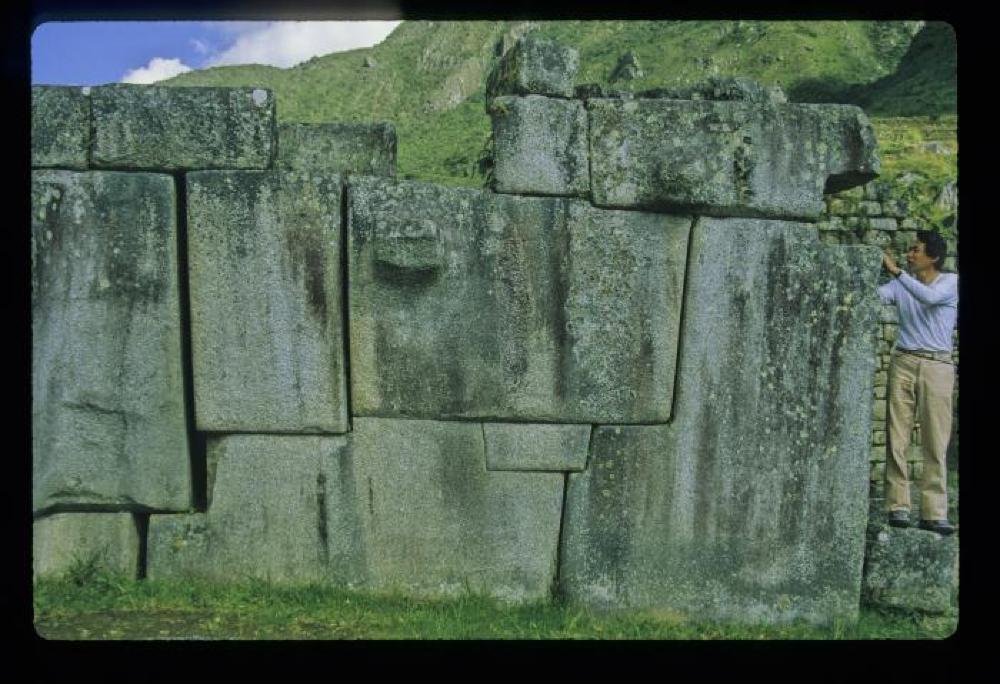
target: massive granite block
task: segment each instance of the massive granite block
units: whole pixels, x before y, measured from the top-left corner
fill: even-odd
[[[326,173],[347,174],[351,173],[375,176],[396,176],[397,138],[393,125],[388,123],[363,124],[359,123],[280,123],[278,127],[278,146],[276,167],[283,169],[315,171]]]
[[[454,595],[470,590],[509,600],[546,599],[555,575],[564,480],[560,473],[487,472],[481,424],[358,418],[350,436],[330,437],[241,435],[209,439],[209,457],[214,466],[212,501],[207,514],[150,517],[148,554],[148,577],[197,576],[223,581],[254,576],[282,583],[319,582],[420,595]]]
[[[182,370],[175,189],[173,179],[164,175],[103,172],[37,171],[32,176],[32,394],[34,510],[80,504],[175,510],[187,509],[191,502],[189,458]]]
[[[356,418],[352,438],[356,490],[363,512],[370,585],[373,589],[398,590],[417,595],[458,595],[468,590],[512,601],[548,599],[555,575],[564,481],[562,473],[491,472],[486,470],[482,425],[471,423]]]
[[[869,606],[935,614],[953,614],[957,612],[959,568],[959,541],[957,535],[946,537],[916,528],[898,529],[886,525],[872,530],[867,545],[864,568],[864,601]]]
[[[75,87],[53,86],[31,86],[31,164],[33,168],[54,167],[83,170],[87,168],[91,131],[90,100],[84,89]]]
[[[92,166],[96,168],[175,170],[204,169],[266,169],[273,164],[276,144],[275,96],[270,90],[256,88],[175,87],[115,84],[92,88],[93,134]]]
[[[743,622],[803,619],[818,622],[857,615],[867,509],[867,476],[874,353],[875,290],[880,258],[877,248],[821,247],[814,233],[797,224],[743,219],[699,220],[693,231],[674,419],[668,426],[609,426],[596,429],[586,472],[569,475],[560,580],[570,599],[595,606],[669,608],[704,618]]]
[[[538,422],[661,422],[669,419],[689,218],[595,209],[583,202],[510,196],[417,183],[355,178],[349,188],[349,220],[352,411],[362,416],[507,420]]]
[[[588,192],[590,184],[587,141],[587,116],[582,102],[532,95],[525,97],[497,97],[491,101],[489,107],[492,123],[494,147],[494,190],[503,193],[580,196]]]
[[[575,76],[579,67],[579,54],[577,50],[550,41],[527,37],[519,39],[511,49],[506,52],[491,72],[487,80],[486,90],[488,99],[500,95],[525,95],[532,94],[558,96],[568,98],[573,96]]]
[[[288,584],[328,581],[349,586],[361,584],[365,578],[364,556],[356,510],[359,505],[354,488],[347,437],[247,435],[233,435],[208,439],[208,456],[214,467],[211,504],[207,513],[184,515],[151,515],[148,536],[147,576],[152,579],[168,577],[198,577],[218,581],[238,581],[253,577]]]
[[[57,577],[73,570],[86,568],[133,578],[137,576],[140,545],[138,530],[133,514],[127,513],[88,513],[76,512],[48,516],[35,521],[33,527],[32,561],[34,578]]]
[[[590,119],[591,182],[594,202],[600,206],[669,209],[722,216],[817,218],[824,209],[822,193],[840,191],[875,178],[880,166],[872,127],[862,111],[854,106],[767,103],[763,102],[650,99],[627,101],[615,99],[592,99],[587,102]]]
[[[489,470],[552,471],[582,471],[586,465],[591,429],[590,425],[571,425],[516,423],[485,423],[483,427],[486,455],[486,465]]]
[[[343,332],[341,254],[341,177],[317,172],[269,171],[206,171],[187,174],[191,322],[196,418],[200,430],[247,432],[345,432],[348,428]]]

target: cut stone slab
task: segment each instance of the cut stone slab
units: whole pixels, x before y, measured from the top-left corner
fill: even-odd
[[[361,585],[365,578],[364,555],[356,509],[360,505],[353,488],[352,465],[346,437],[247,435],[208,437],[208,458],[215,464],[210,507],[207,513],[150,516],[147,558],[147,577],[154,579],[169,577],[196,577],[223,582],[255,578],[290,584],[327,581],[348,586]]]
[[[585,468],[591,431],[589,425],[533,424],[520,423],[484,423],[483,428],[485,442],[487,470],[528,471],[581,471]]]
[[[182,371],[175,190],[171,176],[140,173],[36,171],[32,174],[32,352],[33,506],[35,513],[65,505],[91,504],[139,509],[187,510],[191,502],[191,480]]]
[[[424,596],[455,596],[470,591],[513,602],[548,599],[555,577],[564,481],[562,473],[495,472],[486,470],[482,425],[472,423],[356,418],[351,436],[357,494],[362,512],[371,588]]]
[[[256,88],[179,87],[115,84],[92,88],[93,134],[92,166],[96,168],[148,169],[172,171],[198,169],[269,169],[274,161],[277,143],[274,94],[269,90]]]
[[[655,214],[594,209],[584,202],[510,196],[417,183],[355,177],[349,188],[349,219],[352,411],[355,415],[375,417],[450,418],[513,421],[581,423],[662,422],[669,419],[690,218]]]
[[[587,142],[587,116],[582,102],[534,95],[523,97],[504,96],[493,99],[489,107],[492,123],[495,162],[493,188],[496,192],[520,194],[580,196],[588,192],[590,183]]]
[[[394,127],[388,123],[363,124],[359,123],[283,123],[278,126],[278,148],[276,166],[282,169],[311,171],[340,174],[358,174],[376,176],[396,176],[397,138]]]
[[[574,81],[579,65],[579,54],[577,50],[550,41],[526,37],[519,39],[504,55],[487,78],[487,99],[500,95],[547,95],[571,98],[574,93]]]
[[[341,177],[318,172],[272,171],[205,171],[187,173],[188,242],[195,408],[198,429],[210,431],[339,433],[348,429],[343,330],[341,266]]]
[[[33,575],[36,580],[43,577],[59,577],[78,566],[93,567],[100,571],[132,578],[137,577],[140,540],[134,516],[129,513],[91,513],[76,512],[48,516],[37,520],[33,524]]]
[[[564,480],[561,473],[519,473],[486,471],[482,424],[357,418],[349,437],[237,435],[209,439],[209,460],[216,463],[212,499],[207,514],[150,516],[147,577],[201,577],[221,581],[255,577],[279,583],[321,582],[422,596],[460,595],[468,590],[512,601],[548,599],[555,572]]]
[[[84,89],[76,87],[54,86],[31,86],[31,151],[33,168],[54,167],[83,170],[87,168],[91,129],[90,99]]]
[[[868,542],[864,568],[864,600],[867,605],[933,614],[954,614],[958,612],[959,570],[959,543],[957,534],[945,537],[936,533],[915,528],[901,529],[885,525],[874,528]]]
[[[669,425],[596,427],[586,471],[569,475],[560,572],[561,585],[569,600],[605,608],[655,608],[680,611],[698,618],[737,622],[783,622],[799,619],[820,623],[857,617],[868,503],[868,457],[871,426],[871,398],[874,357],[875,290],[881,254],[875,247],[824,247],[806,226],[776,221],[699,219],[693,231],[674,416]]]
[[[774,104],[743,101],[694,101],[659,99],[589,99],[586,104],[590,118],[591,183],[594,203],[600,206],[686,211],[718,216],[813,219],[824,211],[823,192],[837,192],[864,183],[877,175],[880,165],[872,126],[859,107],[836,105]]]

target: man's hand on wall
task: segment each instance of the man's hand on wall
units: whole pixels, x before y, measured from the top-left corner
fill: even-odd
[[[901,270],[897,265],[894,259],[887,249],[883,254],[883,264],[887,271],[894,276],[898,274]]]

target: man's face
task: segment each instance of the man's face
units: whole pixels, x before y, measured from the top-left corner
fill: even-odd
[[[930,268],[936,267],[937,259],[931,257],[926,254],[926,244],[918,240],[912,244],[907,253],[906,259],[911,272],[918,273]]]

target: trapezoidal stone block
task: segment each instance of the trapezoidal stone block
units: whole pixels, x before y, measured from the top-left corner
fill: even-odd
[[[486,87],[488,99],[500,95],[546,95],[570,98],[574,95],[574,81],[579,65],[579,54],[577,50],[547,40],[525,37],[519,39],[501,58],[488,77]]]
[[[397,591],[420,596],[455,596],[470,591],[513,602],[548,599],[555,574],[564,482],[562,473],[495,472],[486,470],[482,425],[473,423],[356,418],[351,436],[356,494],[363,524],[370,588],[378,590]]]
[[[355,178],[349,186],[349,231],[352,397],[354,415],[376,417],[451,418],[539,422],[661,422],[669,419],[681,298],[690,218],[594,209],[585,203],[545,198],[525,198],[418,183]]]
[[[915,528],[897,529],[885,525],[872,531],[869,537],[865,555],[863,597],[866,604],[875,607],[932,614],[955,614],[958,610],[959,573],[959,540],[957,535],[945,537],[936,533]]]
[[[590,121],[591,183],[594,202],[598,206],[686,211],[717,216],[815,219],[824,211],[823,193],[843,190],[875,178],[880,167],[872,126],[860,109],[854,106],[789,104],[760,102],[651,99],[590,99],[587,103]]]
[[[185,510],[191,504],[190,471],[182,370],[175,189],[171,176],[141,173],[38,171],[32,173],[32,345],[33,505],[35,512],[65,505],[94,505],[148,509]]]
[[[799,619],[822,623],[858,615],[868,500],[867,477],[874,361],[872,329],[878,312],[875,290],[880,258],[877,248],[825,246],[801,224],[744,219],[699,220],[693,232],[674,417],[669,425],[597,427],[586,471],[569,475],[560,580],[569,599],[598,607],[651,607],[681,611],[697,618],[737,622],[783,622]]]
[[[581,471],[585,468],[591,429],[590,425],[537,424],[523,423],[483,423],[486,457],[486,462],[488,470],[534,471]]]
[[[492,124],[494,147],[494,165],[493,188],[496,192],[516,194],[582,196],[588,192],[590,183],[588,161],[587,116],[582,102],[534,95],[523,97],[497,97],[490,102],[489,108]]]
[[[106,572],[131,578],[137,577],[140,546],[138,530],[134,516],[129,513],[92,513],[74,512],[47,516],[33,522],[32,551],[33,575],[36,580],[43,577],[59,577],[76,568],[93,568]]]
[[[364,124],[360,123],[280,123],[278,127],[278,146],[276,167],[281,169],[315,171],[324,173],[355,174],[392,177],[396,175],[397,139],[395,128],[389,123]]]
[[[274,94],[270,90],[255,88],[179,87],[116,84],[92,88],[93,133],[92,166],[96,168],[148,169],[172,171],[199,169],[267,169],[273,164],[277,143]]]
[[[188,242],[195,408],[198,429],[211,431],[339,433],[348,430],[346,383],[344,357],[341,267],[341,180],[337,175],[314,172],[276,171],[208,171],[187,173]]]
[[[61,86],[31,86],[31,168],[55,167],[82,170],[87,168],[91,131],[91,110],[90,99],[85,88]]]
[[[168,577],[197,577],[213,581],[228,582],[256,578],[287,585],[321,581],[353,587],[363,583],[365,577],[364,556],[356,510],[361,505],[355,494],[347,437],[339,436],[255,435],[233,435],[208,438],[208,459],[215,464],[211,503],[206,513],[150,516],[147,558],[147,576],[153,580]]]

